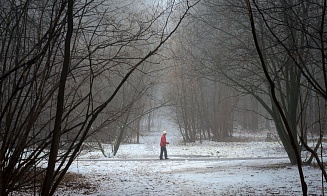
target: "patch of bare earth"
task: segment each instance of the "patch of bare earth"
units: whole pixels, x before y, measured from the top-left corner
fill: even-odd
[[[85,194],[85,195],[94,193],[96,191],[97,185],[93,182],[89,182],[86,177],[81,174],[73,173],[67,173],[64,178],[60,184],[58,188],[58,192],[62,192],[61,191],[65,192],[76,193],[80,193]]]
[[[63,193],[75,193],[87,195],[96,192],[97,184],[94,182],[90,182],[86,177],[81,174],[74,173],[68,172],[64,177],[60,183],[58,187],[55,195],[63,195]],[[41,179],[37,178],[35,178],[35,186],[27,188],[24,188],[13,193],[15,195],[35,195],[36,192],[36,196],[40,191],[41,183]],[[32,183],[29,184],[33,184],[33,181]]]

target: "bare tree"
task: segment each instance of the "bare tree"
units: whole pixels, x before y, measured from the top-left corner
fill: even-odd
[[[266,69],[266,63],[263,57],[256,34],[256,28],[253,17],[252,5],[255,7],[264,23],[266,28],[267,28],[280,47],[285,50],[290,60],[303,76],[309,85],[304,85],[306,90],[313,91],[317,93],[326,100],[326,74],[325,61],[326,57],[324,52],[325,36],[324,30],[326,29],[325,21],[326,7],[326,1],[318,3],[314,2],[306,3],[300,2],[299,4],[295,5],[285,1],[284,4],[286,8],[292,11],[293,18],[292,19],[300,24],[300,27],[292,26],[292,31],[289,35],[290,39],[294,42],[298,39],[296,35],[300,33],[306,40],[306,45],[300,48],[298,47],[294,48],[289,44],[288,39],[282,39],[283,35],[277,32],[268,19],[270,16],[265,13],[260,5],[255,0],[252,4],[248,1],[249,12],[251,21],[253,36],[263,69]],[[327,177],[325,169],[317,153],[318,147],[321,143],[325,129],[325,114],[322,116],[318,116],[317,122],[323,121],[321,128],[319,128],[319,139],[318,143],[314,149],[309,146],[303,135],[303,127],[301,127],[301,134],[299,134],[301,142],[308,151],[312,153],[322,171],[325,181],[327,181]],[[290,120],[284,116],[284,111],[280,108],[278,108],[278,112],[283,118],[284,125],[288,130],[290,137],[290,141],[293,145],[294,150],[296,153],[296,148],[294,144],[294,137],[298,137],[296,134],[292,134],[290,129],[296,129],[288,125],[291,124]],[[301,179],[303,195],[307,195],[307,188],[302,171],[300,158],[297,159],[298,166]],[[272,92],[274,92],[275,84],[268,72],[265,72],[271,86]],[[296,10],[297,5],[306,11],[301,16]],[[319,23],[312,23],[307,21],[307,18],[315,17]],[[279,106],[279,101],[275,98],[276,105]],[[301,56],[303,51],[306,51],[305,56]],[[321,18],[316,15],[320,12]],[[302,116],[304,111],[302,107]]]
[[[80,151],[84,142],[89,137],[124,116],[146,87],[138,89],[141,93],[137,95],[122,107],[115,107],[114,100],[134,72],[140,68],[149,59],[157,54],[167,40],[171,37],[194,4],[188,1],[170,2],[160,9],[150,9],[143,4],[137,6],[128,1],[111,1],[109,5],[106,1],[97,0],[87,1],[76,1],[70,0],[50,1],[5,1],[1,7],[0,50],[0,64],[2,65],[0,73],[0,130],[1,138],[0,161],[0,189],[1,195],[7,195],[15,191],[21,191],[34,187],[36,191],[44,195],[53,195],[70,166]],[[47,167],[41,165],[42,161],[47,161]],[[175,10],[180,10],[175,15]]]
[[[258,42],[257,35],[255,30],[255,26],[252,9],[250,1],[247,1],[247,5],[249,10],[249,14],[252,30],[254,40],[259,56],[262,66],[263,70],[271,88],[270,87],[272,97],[279,113],[282,119],[288,134],[290,142],[295,154],[301,182],[302,187],[303,195],[307,195],[307,186],[304,177],[302,166],[301,156],[298,150],[298,148],[296,142],[296,137],[297,136],[292,133],[292,128],[289,123],[285,114],[277,98],[275,91],[275,84],[272,79],[270,75],[267,67],[265,63],[265,60],[264,56],[261,52],[261,50]]]

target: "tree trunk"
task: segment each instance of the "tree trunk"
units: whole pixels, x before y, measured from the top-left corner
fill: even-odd
[[[65,42],[64,60],[61,75],[58,93],[56,111],[55,121],[50,152],[47,169],[46,175],[44,179],[41,196],[42,195],[44,196],[49,195],[54,176],[54,170],[58,153],[61,132],[62,118],[64,112],[65,90],[66,82],[68,74],[69,67],[70,61],[70,53],[71,39],[73,31],[73,0],[68,0],[67,13],[67,26],[68,24]]]

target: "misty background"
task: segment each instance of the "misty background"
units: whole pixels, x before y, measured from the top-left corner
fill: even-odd
[[[239,130],[254,132],[268,130],[267,140],[280,140],[292,164],[299,166],[300,179],[305,187],[301,170],[301,151],[306,150],[312,153],[309,163],[315,160],[327,179],[319,154],[326,129],[327,74],[326,69],[326,24],[325,20],[326,2],[291,0],[268,1],[196,0],[169,0],[165,1],[149,0],[138,1],[100,0],[40,0],[30,1],[11,0],[1,1],[0,14],[0,141],[0,189],[1,195],[7,195],[18,189],[33,189],[43,195],[53,194],[73,161],[83,148],[92,143],[101,149],[101,144],[112,144],[114,156],[122,143],[139,143],[142,134],[157,131],[153,128],[166,120],[173,122],[184,143],[208,140],[220,142],[234,141],[233,132]],[[46,168],[38,167],[44,160],[47,164]]]

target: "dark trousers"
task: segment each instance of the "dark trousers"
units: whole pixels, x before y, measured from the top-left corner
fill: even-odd
[[[160,158],[161,159],[163,159],[163,153],[166,160],[167,158],[167,150],[165,146],[163,147],[161,147]]]

